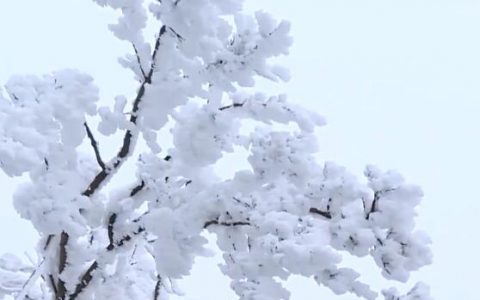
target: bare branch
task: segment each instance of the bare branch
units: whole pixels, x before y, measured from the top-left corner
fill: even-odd
[[[89,127],[87,122],[84,123],[84,124],[87,134],[87,135],[90,140],[92,147],[94,151],[97,162],[103,171],[106,167],[101,157],[100,152],[98,147],[98,143],[93,135],[93,134],[90,128]]]

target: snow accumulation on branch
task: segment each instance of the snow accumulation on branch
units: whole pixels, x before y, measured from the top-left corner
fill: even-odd
[[[88,187],[82,194],[85,196],[89,197],[97,191],[105,180],[109,177],[110,174],[114,174],[115,170],[120,167],[123,163],[133,151],[135,146],[136,140],[134,131],[135,129],[127,129],[124,136],[122,145],[115,158],[111,160],[108,166],[104,166],[101,171],[97,174]],[[129,122],[133,125],[137,125],[138,112],[143,98],[145,94],[146,85],[151,83],[155,66],[155,62],[161,38],[166,31],[165,26],[163,24],[156,39],[154,50],[152,56],[152,63],[149,72],[144,78],[133,103],[132,111]],[[87,126],[87,133],[90,132]],[[96,149],[93,143],[92,141],[92,146]]]
[[[0,93],[0,167],[10,177],[27,174],[30,181],[19,186],[13,197],[14,206],[22,218],[29,220],[40,235],[37,262],[26,263],[11,254],[0,257],[0,299],[36,300],[141,299],[164,300],[171,294],[181,294],[176,281],[189,275],[196,257],[211,253],[205,233],[213,234],[224,259],[220,269],[231,281],[231,287],[240,300],[289,300],[290,294],[282,283],[292,275],[302,275],[338,294],[350,293],[369,300],[377,299],[381,295],[387,300],[431,300],[428,287],[420,282],[404,294],[392,288],[377,292],[364,282],[356,269],[343,267],[342,254],[371,258],[385,279],[407,282],[411,273],[431,262],[430,240],[415,225],[416,208],[423,196],[421,189],[408,183],[397,173],[368,166],[361,180],[334,162],[319,162],[314,156],[317,150],[316,129],[325,123],[322,117],[288,101],[286,96],[252,92],[259,77],[275,82],[289,80],[288,70],[273,63],[273,58],[287,54],[291,42],[289,22],[277,21],[265,12],[245,13],[242,0],[94,0],[97,4],[119,10],[120,18],[110,28],[116,37],[132,46],[132,53],[120,59],[121,65],[133,72],[139,86],[128,112],[126,96],[116,96],[111,106],[98,106],[98,90],[91,77],[76,70],[63,70],[42,76],[13,76]],[[231,166],[236,171],[231,178],[222,178],[213,169],[226,153],[236,153],[240,148],[248,157]],[[111,179],[131,156],[137,160],[131,186],[115,186]],[[108,161],[103,161],[100,141],[118,132],[123,136],[118,153]],[[144,40],[146,24],[159,27],[152,45]],[[100,120],[97,128],[91,128],[86,118]],[[145,149],[136,149],[137,140],[145,141]],[[166,134],[171,137],[172,145],[159,139]],[[108,192],[103,188],[109,181],[113,187]],[[89,151],[83,152],[86,143]]]

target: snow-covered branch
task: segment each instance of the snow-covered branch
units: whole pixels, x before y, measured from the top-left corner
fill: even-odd
[[[282,282],[294,274],[309,278],[338,294],[350,293],[371,300],[378,296],[355,270],[343,266],[341,253],[372,258],[384,278],[405,282],[413,272],[432,261],[428,237],[415,228],[415,210],[423,196],[422,191],[395,172],[368,166],[361,180],[336,163],[318,161],[315,155],[318,148],[315,131],[325,123],[323,117],[290,102],[285,95],[270,95],[252,91],[259,76],[275,82],[289,79],[286,69],[272,63],[275,57],[287,54],[292,41],[287,21],[278,22],[265,12],[245,13],[242,0],[161,0],[94,0],[97,4],[119,10],[120,18],[110,28],[116,37],[132,46],[133,52],[120,59],[120,63],[132,72],[139,85],[129,111],[125,109],[129,100],[124,96],[117,96],[111,105],[97,108],[98,90],[89,76],[71,69],[42,76],[13,77],[0,95],[0,167],[10,177],[28,174],[29,181],[19,186],[13,200],[19,215],[31,222],[41,237],[38,250],[41,263],[25,267],[13,256],[0,261],[0,297],[6,295],[35,300],[142,299],[164,300],[171,293],[179,293],[174,281],[189,274],[196,257],[210,253],[204,232],[214,234],[224,259],[220,270],[232,280],[232,288],[241,300],[280,300],[290,298]],[[420,284],[404,295],[391,288],[382,291],[386,300],[430,299],[427,286]],[[121,131],[121,145],[112,159],[104,162],[99,146],[103,138]],[[113,186],[112,179],[129,158],[136,159],[135,170],[128,170],[134,184]],[[235,171],[230,179],[216,174],[215,167],[227,153],[242,153],[231,167]],[[147,23],[160,30],[151,44],[144,40]],[[100,118],[97,130],[88,125],[87,118]],[[140,150],[135,146],[142,138],[146,147]],[[107,193],[103,187],[112,181],[112,189]],[[172,143],[161,140],[167,134]],[[86,143],[90,151],[82,152]]]
[[[88,187],[82,194],[85,196],[89,197],[95,193],[108,178],[110,174],[114,174],[115,170],[119,168],[126,159],[134,151],[136,140],[136,132],[138,129],[135,128],[126,130],[125,134],[123,138],[123,142],[117,154],[94,178],[88,186]],[[146,86],[152,82],[152,77],[154,73],[156,59],[160,43],[161,37],[166,33],[166,27],[162,26],[156,39],[154,49],[152,56],[152,63],[149,71],[142,83],[133,102],[131,115],[130,118],[129,123],[134,126],[137,124],[138,114],[142,100],[145,94]]]

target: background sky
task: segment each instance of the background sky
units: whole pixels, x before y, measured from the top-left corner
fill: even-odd
[[[480,264],[479,251],[480,205],[478,192],[480,163],[480,145],[478,138],[480,131],[480,45],[478,34],[480,27],[480,1],[468,0],[303,0],[299,1],[277,0],[249,0],[249,9],[263,9],[292,22],[292,33],[295,43],[285,63],[292,71],[292,81],[279,89],[288,93],[291,100],[319,112],[327,118],[328,125],[318,131],[321,148],[320,159],[337,161],[360,175],[365,164],[372,163],[386,169],[398,169],[410,182],[422,185],[426,197],[419,210],[418,225],[429,233],[433,240],[434,264],[415,275],[413,279],[421,279],[430,285],[436,300],[479,300],[476,288]],[[89,0],[2,0],[0,6],[0,82],[4,82],[13,74],[35,73],[40,74],[67,67],[77,68],[93,75],[105,100],[117,94],[132,94],[134,87],[130,74],[116,63],[116,59],[130,48],[115,39],[105,26],[116,18],[111,11],[100,9]],[[16,183],[1,174],[0,179],[2,191],[0,202],[0,253],[10,251],[20,254],[33,246],[35,238],[29,225],[17,217],[9,199]],[[228,282],[219,275],[213,260],[202,259],[185,285],[193,299],[235,299],[228,291]],[[326,289],[296,278],[288,284],[293,287],[292,300],[335,299]],[[381,286],[375,266],[371,263],[357,262],[368,279]],[[357,299],[351,295],[339,299]],[[204,282],[207,274],[211,283]]]

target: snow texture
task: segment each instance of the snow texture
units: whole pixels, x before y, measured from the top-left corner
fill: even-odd
[[[74,70],[65,70],[42,76],[14,76],[0,94],[0,166],[9,177],[25,175],[31,180],[19,186],[13,198],[14,204],[21,217],[30,221],[41,236],[38,246],[38,262],[25,263],[13,255],[0,257],[0,298],[11,296],[17,299],[167,299],[170,293],[181,294],[175,280],[188,276],[196,257],[210,254],[204,232],[215,234],[224,259],[220,268],[231,280],[231,287],[241,300],[270,300],[289,299],[289,293],[281,284],[292,274],[308,277],[337,294],[351,293],[368,300],[377,299],[378,294],[362,281],[359,272],[342,266],[342,254],[372,258],[384,278],[406,282],[411,272],[431,262],[428,237],[415,228],[415,208],[423,197],[421,189],[408,183],[398,173],[367,166],[363,178],[358,179],[344,168],[332,162],[320,162],[314,158],[317,147],[314,130],[325,123],[322,117],[289,102],[286,96],[249,92],[259,77],[274,81],[289,80],[288,71],[272,63],[272,58],[287,54],[292,41],[287,21],[278,22],[267,13],[245,14],[241,0],[172,0],[152,1],[130,0],[93,0],[98,4],[120,11],[118,22],[109,26],[115,37],[134,46],[132,53],[120,59],[120,63],[132,72],[139,85],[135,99],[118,96],[111,107],[97,107],[98,90],[90,76]],[[227,153],[235,152],[240,147],[249,154],[231,180],[215,175],[213,167]],[[137,160],[137,169],[131,185],[115,187],[108,193],[103,188],[129,158]],[[418,284],[404,296],[393,288],[382,292],[386,300],[431,299],[426,285]],[[124,135],[118,152],[111,160],[103,161],[100,140],[115,133]],[[157,24],[159,31],[151,43],[147,42],[143,32],[147,23]],[[163,145],[158,135],[169,127],[174,146]],[[148,147],[140,154],[134,148],[141,137]],[[99,120],[97,131],[87,124],[91,118]],[[252,131],[241,130],[245,122],[256,125]]]

